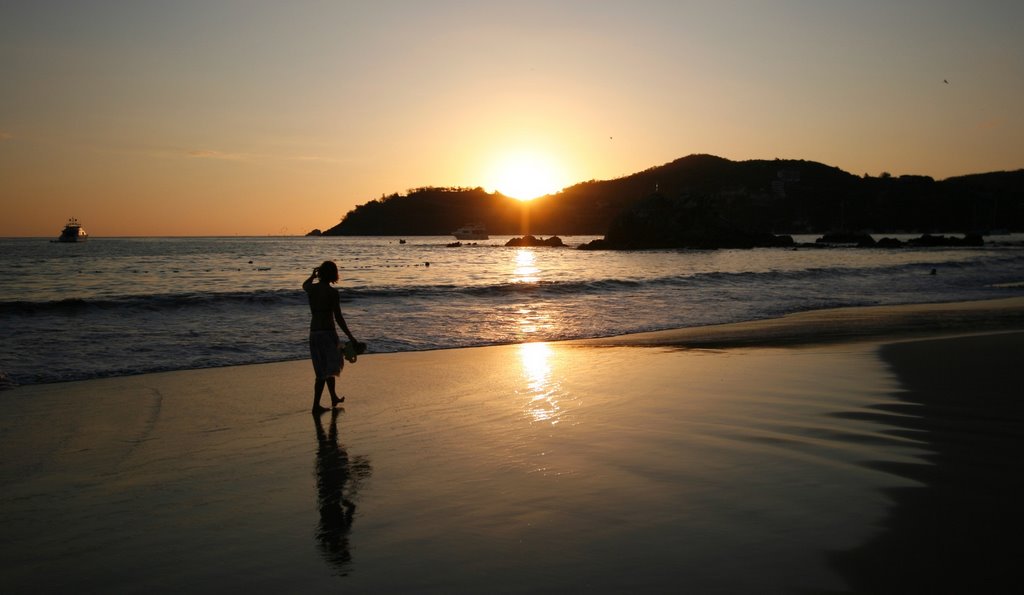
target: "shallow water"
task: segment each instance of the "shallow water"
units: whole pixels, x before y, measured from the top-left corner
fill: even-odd
[[[885,427],[841,414],[868,411],[891,399],[892,382],[871,353],[863,350],[690,352],[610,348],[586,352],[582,362],[574,349],[539,344],[516,347],[520,360],[496,383],[494,372],[508,356],[508,349],[491,351],[478,365],[446,377],[465,393],[454,402],[413,407],[399,448],[372,456],[375,468],[394,468],[389,478],[375,476],[374,488],[389,494],[386,513],[374,514],[377,504],[368,498],[359,526],[369,534],[353,567],[382,573],[396,550],[403,561],[405,577],[383,584],[399,589],[473,590],[482,584],[529,585],[530,590],[650,591],[677,588],[692,592],[790,592],[841,587],[824,560],[824,551],[851,547],[872,533],[872,521],[886,507],[886,500],[871,488],[909,484],[860,464],[872,460],[911,460],[925,452],[922,443],[888,434]],[[466,571],[452,572],[453,559]],[[432,372],[422,370],[428,387]]]
[[[308,309],[300,285],[314,265],[331,258],[341,264],[343,309],[354,333],[376,353],[580,338],[767,318],[793,312],[832,307],[986,299],[1024,295],[1024,248],[1001,246],[978,248],[877,250],[843,249],[602,252],[541,248],[505,248],[504,238],[448,249],[449,237],[416,237],[401,245],[396,238],[344,238],[96,238],[82,244],[55,244],[42,239],[0,239],[0,386],[298,359],[307,357]],[[574,246],[594,238],[572,236],[565,241]]]
[[[879,489],[913,483],[878,470],[877,462],[919,462],[928,445],[888,427],[873,414],[896,398],[897,385],[868,345],[806,349],[687,351],[644,348],[590,348],[534,343],[463,351],[386,354],[363,357],[341,377],[348,400],[331,436],[331,414],[311,422],[305,390],[297,388],[309,374],[305,362],[103,380],[63,386],[91,404],[78,417],[53,387],[22,387],[3,403],[0,430],[9,456],[0,463],[0,518],[6,531],[0,574],[12,588],[150,591],[253,589],[301,592],[341,589],[359,592],[606,592],[667,591],[713,593],[820,592],[844,588],[826,560],[829,552],[851,548],[874,534],[890,503]],[[351,517],[338,522],[334,503],[323,501],[325,481],[353,505]]]

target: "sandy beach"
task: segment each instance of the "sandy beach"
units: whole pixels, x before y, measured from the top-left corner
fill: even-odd
[[[75,592],[582,592],[802,593],[992,592],[1015,576],[1015,549],[1003,546],[1020,528],[1024,425],[1020,356],[1024,342],[1024,299],[991,302],[831,310],[750,323],[583,341],[369,355],[346,367],[340,381],[345,407],[318,417],[309,414],[312,373],[307,361],[197,370],[15,388],[0,393],[0,518],[5,534],[0,550],[0,590],[6,593]]]

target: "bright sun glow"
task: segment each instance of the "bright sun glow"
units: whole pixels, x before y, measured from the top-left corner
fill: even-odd
[[[555,192],[561,189],[559,185],[561,176],[552,160],[536,154],[521,153],[507,156],[495,163],[488,178],[493,189],[505,195],[519,200],[526,201]]]

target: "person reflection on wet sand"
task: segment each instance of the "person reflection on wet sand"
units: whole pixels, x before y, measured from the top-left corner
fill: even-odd
[[[350,457],[338,441],[337,419],[340,409],[333,409],[331,413],[329,425],[326,433],[320,416],[313,416],[317,437],[316,466],[315,473],[320,520],[316,532],[317,544],[326,561],[335,567],[342,575],[346,572],[351,560],[348,542],[356,506],[355,502],[359,485],[371,474],[372,470],[368,460],[364,457]]]

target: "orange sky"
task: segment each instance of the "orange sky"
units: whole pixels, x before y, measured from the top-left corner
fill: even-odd
[[[507,191],[526,178],[526,187],[553,190],[581,181],[622,176],[693,153],[710,153],[733,159],[796,158],[817,160],[856,173],[922,174],[937,177],[1024,167],[1024,42],[1017,28],[1024,19],[1024,3],[1006,1],[821,2],[816,0],[619,2],[593,1],[271,2],[86,2],[37,0],[0,6],[0,236],[54,236],[68,216],[78,217],[94,237],[126,235],[233,235],[298,234],[332,225],[358,203],[419,186],[476,186]],[[516,164],[544,164],[534,181],[529,166]]]

